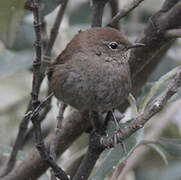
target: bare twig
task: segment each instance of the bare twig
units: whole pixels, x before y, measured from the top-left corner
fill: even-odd
[[[85,118],[89,115],[84,114],[84,115],[76,110],[71,108],[72,107],[67,107],[65,113],[62,128],[59,135],[57,140],[58,144],[56,151],[57,156],[60,156],[84,131],[90,128],[90,122]],[[39,155],[38,150],[34,149],[25,160],[18,165],[18,166],[13,169],[13,171],[3,178],[0,180],[17,180],[24,179],[22,180],[36,179],[42,175],[47,169],[50,166],[46,163],[44,163]],[[46,137],[46,148],[49,150],[53,139],[54,133],[51,133],[47,139]]]
[[[180,0],[165,0],[165,1],[162,7],[162,11],[167,11],[177,4]]]
[[[66,103],[65,105],[62,101],[60,108],[59,107],[59,111],[57,119],[57,126],[55,130],[54,137],[53,135],[53,140],[50,146],[50,154],[55,162],[56,159],[56,150],[58,146],[58,139],[57,139],[59,136],[61,129],[61,127],[63,119],[63,114],[66,107]],[[53,171],[51,171],[51,175],[52,179],[55,179],[55,172]]]
[[[46,101],[45,107],[44,108],[41,114],[39,114],[39,121],[42,122],[46,117],[51,108],[51,101],[52,97],[49,97]],[[24,136],[23,143],[22,141],[22,146],[31,138],[33,137],[34,129],[32,125],[27,131]],[[47,94],[46,97],[47,97],[51,94],[51,90],[49,86],[48,87],[46,94]]]
[[[173,29],[166,31],[165,36],[167,38],[181,38],[181,29]]]
[[[39,152],[41,156],[41,158],[51,166],[55,173],[55,176],[61,178],[65,180],[67,180],[69,179],[64,171],[58,166],[54,160],[48,153],[43,140],[41,129],[41,123],[38,118],[39,114],[39,112],[44,104],[44,103],[37,105],[38,103],[38,96],[37,87],[39,84],[40,71],[41,59],[41,34],[40,17],[39,10],[40,6],[38,2],[39,1],[32,0],[33,10],[34,23],[35,35],[35,55],[34,68],[32,90],[32,95],[33,109],[31,114],[30,112],[30,117],[32,122],[34,126],[35,136],[37,145],[36,145]],[[44,101],[46,102],[53,94],[52,94]],[[29,116],[29,113],[27,113],[27,116]]]
[[[92,27],[101,27],[102,25],[102,21],[103,11],[105,6],[108,1],[109,0],[92,0],[93,5],[92,6],[92,12],[93,10],[92,14],[93,18],[92,16]]]
[[[149,139],[155,139],[162,134],[162,133],[168,125],[172,120],[174,115],[179,109],[179,108],[181,105],[181,100],[179,100],[168,106],[164,112],[165,113],[163,113],[157,117],[153,118],[153,123],[151,127],[146,133],[144,138]],[[126,166],[125,167],[119,176],[119,180],[123,179],[126,172],[127,172],[131,169],[135,167],[146,154],[148,153],[149,149],[143,146],[139,147],[134,152],[127,160]]]
[[[133,0],[130,4],[121,9],[113,18],[109,24],[106,26],[114,27],[121,19],[122,18],[126,16],[128,14],[134,9],[142,2],[145,0]]]
[[[176,93],[177,93],[181,85],[181,70],[179,70],[178,75],[172,80],[168,86],[168,87],[159,97],[155,99],[151,105],[145,110],[145,112],[133,120],[132,123],[123,129],[122,130],[121,132],[117,132],[113,137],[102,137],[101,140],[100,139],[102,145],[106,147],[114,147],[115,143],[120,143],[127,138],[136,131],[144,126],[147,121],[154,115],[160,111],[166,104],[169,99],[170,98]],[[114,142],[115,138],[116,136],[116,142]]]
[[[42,64],[41,70],[42,74],[44,74],[47,66],[49,64],[45,62],[47,61],[45,60],[51,60],[46,58],[46,57],[50,57],[51,55],[52,49],[58,34],[59,28],[62,21],[65,10],[67,6],[68,0],[63,0],[62,4],[61,2],[61,7],[60,7],[58,12],[53,26],[50,32],[50,36],[46,49],[43,63]]]
[[[20,124],[18,134],[16,138],[15,144],[14,144],[12,152],[10,157],[1,175],[1,177],[6,176],[12,170],[14,166],[16,161],[16,157],[18,150],[22,147],[24,143],[25,135],[29,122],[29,118],[25,116],[24,116]],[[57,15],[54,25],[52,29],[56,29],[58,31],[50,31],[52,32],[50,36],[49,43],[48,42],[50,49],[47,49],[47,51],[48,52],[44,53],[48,55],[52,53],[51,52],[58,32],[59,26],[62,20],[62,16],[63,14],[68,0],[65,0],[64,3],[62,1],[62,9],[61,7]],[[34,92],[36,97],[39,93],[39,90],[42,82],[44,78],[44,75],[41,71],[38,79],[36,85],[37,90]],[[40,120],[44,118],[49,111],[50,107],[51,99],[49,99],[49,101],[48,105],[46,109],[40,118]],[[30,111],[32,111],[32,100],[33,102],[32,96],[29,102],[27,109],[25,113],[26,114]],[[37,64],[39,66],[38,69],[40,68],[40,63],[39,65]],[[30,131],[32,131],[31,129]]]
[[[96,141],[101,138],[101,133],[105,133],[103,132],[99,132],[99,130],[95,130],[91,135],[90,137],[89,144],[87,152],[84,157],[74,177],[73,176],[73,180],[78,180],[82,179],[83,180],[87,180],[92,170],[93,169],[96,162],[102,152],[103,152],[104,148],[100,147],[102,146],[96,144]]]
[[[119,1],[117,0],[112,0],[110,1],[109,1],[111,12],[112,19],[118,12],[119,10]],[[119,21],[114,24],[114,28],[119,29],[120,29],[120,26]]]

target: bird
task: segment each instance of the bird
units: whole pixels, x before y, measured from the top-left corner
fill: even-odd
[[[129,58],[129,49],[134,48],[143,47],[145,44],[137,43],[131,43],[123,32],[110,27],[94,27],[83,31],[79,31],[67,45],[65,49],[55,58],[49,67],[47,72],[50,86],[51,89],[57,99],[77,109],[82,112],[86,110],[99,112],[108,111],[115,109],[121,105],[127,97],[130,92],[132,87],[130,71],[128,60]]]

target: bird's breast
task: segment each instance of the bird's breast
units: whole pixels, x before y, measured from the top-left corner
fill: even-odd
[[[63,71],[58,73],[57,74],[55,70],[54,76],[60,76],[53,79],[58,79],[60,80],[53,83],[57,86],[54,90],[55,95],[58,99],[63,101],[80,110],[86,110],[84,109],[103,111],[112,109],[119,106],[127,96],[127,93],[125,89],[125,84],[129,75],[125,76],[128,70],[128,66],[126,64],[115,62],[111,62],[99,63],[101,62],[92,63],[91,61],[86,63],[73,63],[66,67],[66,64],[63,68]]]

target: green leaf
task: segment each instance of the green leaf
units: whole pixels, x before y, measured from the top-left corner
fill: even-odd
[[[148,93],[149,93],[155,82],[147,82],[143,87],[141,91],[141,93],[139,97],[138,97],[136,101],[138,109],[138,110],[141,109],[141,108],[143,105],[144,100]]]
[[[141,104],[140,109],[139,108],[140,113],[144,112],[145,109],[149,103],[153,100],[166,89],[169,82],[170,82],[169,80],[174,78],[178,71],[180,67],[177,67],[175,68],[164,75],[156,82],[155,82],[151,88],[151,89],[146,95],[143,99],[141,103],[139,104]]]
[[[164,138],[163,138],[159,138],[157,141],[165,151],[169,153],[171,155],[175,157],[179,157],[180,159],[181,155],[181,139]]]
[[[131,112],[132,110],[131,114],[133,114],[131,116],[132,118],[136,118],[138,115],[138,109],[136,103],[136,101],[133,95],[130,93],[128,96],[128,100],[130,104],[131,108]]]
[[[165,153],[157,144],[147,144],[147,145],[156,151],[160,156],[163,160],[166,166],[167,164],[168,166],[168,161]]]
[[[171,97],[168,102],[171,103],[176,101],[180,99],[181,97],[181,87],[178,92]]]
[[[1,145],[0,146],[0,155],[4,156],[9,157],[12,151],[12,148],[7,146]],[[22,151],[19,151],[17,155],[17,160],[23,161],[27,156],[27,154]]]
[[[1,24],[0,33],[0,40],[2,40],[7,47],[11,47],[16,37],[16,34],[20,24],[23,19],[25,14],[24,7],[25,0],[1,0],[0,3],[0,26]]]
[[[102,162],[96,170],[96,171],[91,180],[103,180],[105,176],[112,172],[115,167],[116,166],[120,163],[124,161],[134,150],[143,138],[144,131],[142,130],[144,129],[141,129],[133,134],[123,142],[125,144],[126,150],[128,152],[124,152],[122,145],[120,144],[117,145],[113,148],[105,150],[105,151],[102,156]],[[116,129],[115,125],[111,122],[110,121],[108,128],[109,129],[108,136],[112,135],[115,131]],[[125,126],[124,124],[123,126]]]

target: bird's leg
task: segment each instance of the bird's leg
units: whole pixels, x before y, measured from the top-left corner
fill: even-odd
[[[122,132],[121,127],[116,117],[115,118],[114,110],[109,111],[111,112],[113,118],[116,128],[116,130],[120,132],[121,133]],[[127,151],[126,146],[124,142],[122,142],[121,145],[123,149],[125,154],[127,154]],[[114,138],[115,146],[117,143],[117,136],[115,136]],[[123,118],[122,116],[121,120]]]
[[[117,130],[121,131],[121,127],[116,117],[115,118],[114,110],[111,110],[111,112],[115,125]]]
[[[91,111],[90,114],[90,120],[93,128],[97,130],[104,131],[105,130],[105,126],[102,116],[96,111]]]

